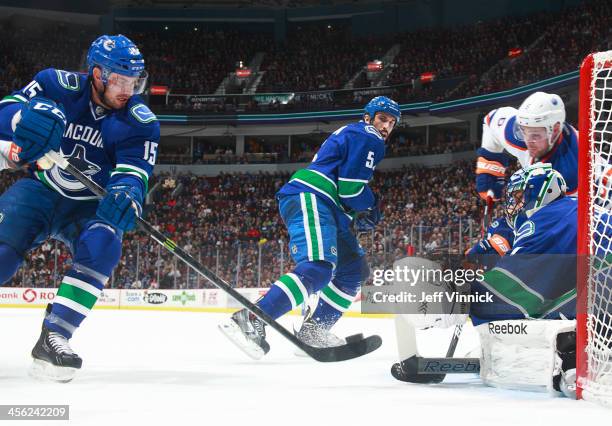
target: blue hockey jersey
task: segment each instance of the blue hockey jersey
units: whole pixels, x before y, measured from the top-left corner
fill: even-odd
[[[372,208],[375,202],[374,194],[368,184],[372,177],[377,164],[382,160],[385,154],[384,139],[375,127],[364,122],[358,122],[339,128],[325,140],[309,166],[294,173],[289,181],[278,191],[277,196],[297,194],[303,192],[312,193],[329,204],[335,207],[341,219],[339,225],[346,228],[352,219],[354,213]]]
[[[53,100],[62,105],[66,113],[67,123],[63,136],[60,153],[86,175],[103,187],[120,181],[140,190],[140,203],[147,193],[149,180],[155,163],[160,134],[159,124],[156,117],[138,96],[132,96],[125,107],[120,110],[107,110],[92,101],[90,84],[87,75],[54,69],[47,69],[38,73],[32,81],[22,89],[3,99],[0,103],[0,139],[12,140],[11,118],[21,108],[21,104],[36,96],[42,96]],[[79,200],[96,199],[97,197],[69,174],[54,166],[50,169],[33,171],[33,177],[68,198]]]
[[[514,240],[514,248],[499,260],[494,268],[484,274],[484,280],[475,284],[472,290],[481,294],[488,292],[492,294],[495,301],[472,304],[471,309],[472,320],[476,324],[493,320],[528,318],[559,318],[559,312],[569,318],[575,318],[576,281],[577,213],[577,202],[572,197],[565,197],[541,208],[530,217],[517,224]]]

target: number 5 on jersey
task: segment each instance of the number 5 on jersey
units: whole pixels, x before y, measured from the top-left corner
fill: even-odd
[[[369,151],[367,157],[365,165],[365,167],[374,170],[374,153],[373,151]]]

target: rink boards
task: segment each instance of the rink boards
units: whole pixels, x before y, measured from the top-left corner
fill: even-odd
[[[110,309],[155,310],[201,312],[232,312],[240,307],[238,303],[224,292],[217,289],[180,289],[176,290],[140,289],[105,289],[102,293],[96,304],[95,308]],[[0,288],[0,308],[41,308],[54,299],[57,292],[57,288]],[[268,288],[245,288],[237,290],[251,301],[255,301],[267,292]],[[358,299],[352,305],[346,315],[364,317],[380,317],[389,315],[371,315],[361,314],[361,304]],[[301,309],[293,312],[294,313],[301,313]]]

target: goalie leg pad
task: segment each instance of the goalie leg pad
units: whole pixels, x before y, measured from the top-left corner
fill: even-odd
[[[560,395],[554,384],[554,377],[561,374],[564,365],[569,368],[571,355],[562,355],[572,350],[566,344],[565,333],[575,332],[576,324],[574,320],[510,320],[485,323],[476,327],[480,337],[482,351],[481,356],[481,378],[486,385],[500,388],[540,392],[548,392],[554,395]]]

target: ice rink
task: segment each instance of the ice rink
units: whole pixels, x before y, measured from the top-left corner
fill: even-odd
[[[43,313],[43,309],[0,309],[0,328],[2,335],[2,348],[0,356],[0,404],[70,404],[70,422],[46,421],[41,424],[107,425],[240,425],[244,426],[257,425],[447,425],[523,425],[608,424],[612,411],[588,403],[532,393],[499,390],[482,386],[475,375],[455,375],[438,385],[416,385],[397,382],[388,371],[397,358],[393,321],[389,319],[344,318],[337,326],[339,336],[361,332],[381,335],[384,343],[378,351],[356,360],[332,364],[323,364],[293,355],[293,348],[274,332],[270,331],[271,352],[262,361],[252,361],[230,343],[217,329],[217,324],[226,314],[144,311],[94,310],[73,339],[72,346],[84,358],[84,366],[75,380],[68,384],[38,382],[26,375],[31,361],[29,352],[38,337]],[[443,356],[449,340],[449,330],[429,337],[421,353]],[[476,339],[473,329],[467,327],[456,353],[461,356],[474,346]],[[289,327],[300,319],[292,315],[282,322]]]

